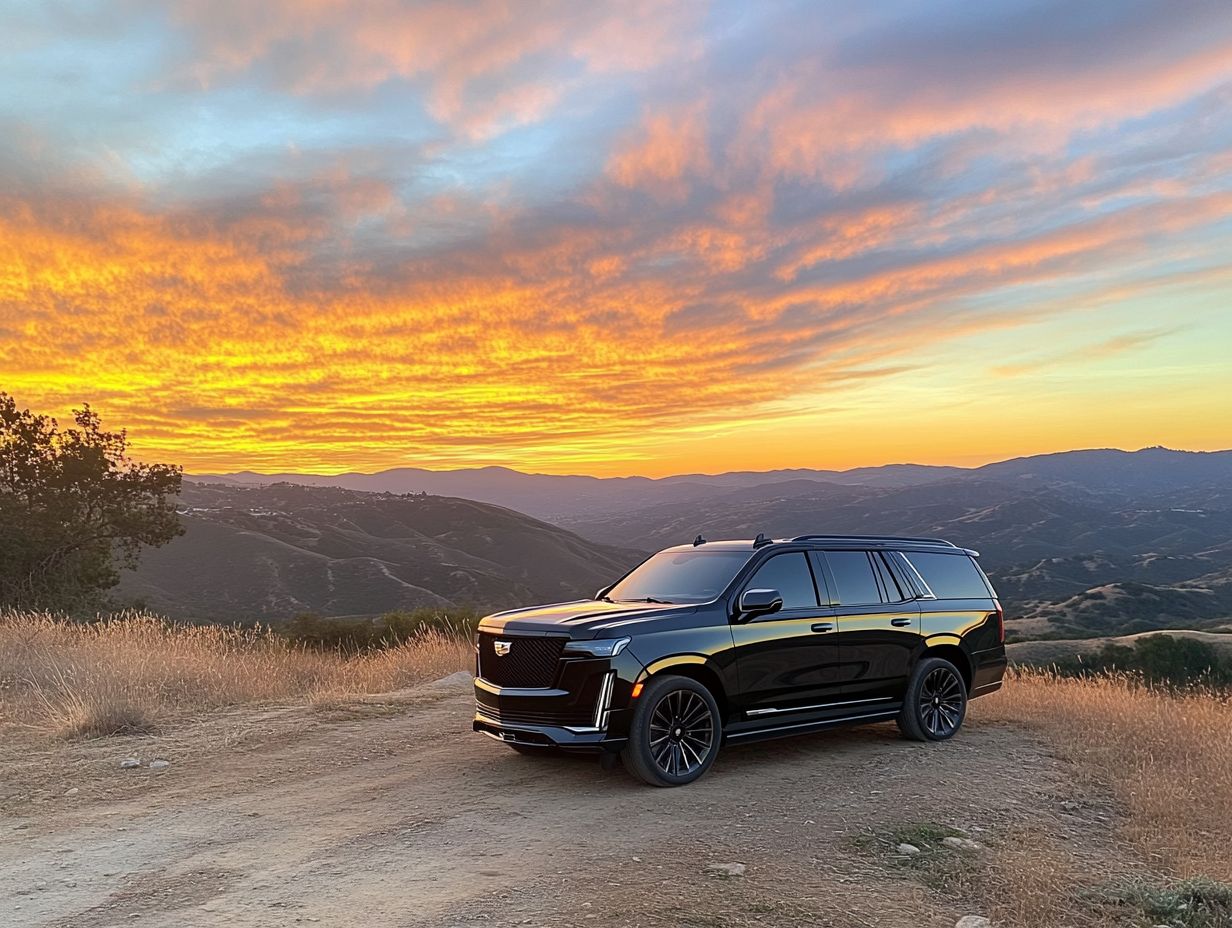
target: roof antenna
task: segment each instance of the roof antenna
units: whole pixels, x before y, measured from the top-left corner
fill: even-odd
[[[754,541],[753,544],[754,549],[756,549],[772,543],[772,541],[766,538],[764,533],[759,532]]]
[[[696,537],[693,542],[693,546],[696,547],[702,545],[706,543],[706,539],[699,533]]]

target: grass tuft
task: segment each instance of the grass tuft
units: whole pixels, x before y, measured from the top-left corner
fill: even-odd
[[[474,657],[469,639],[430,627],[393,648],[356,654],[311,648],[264,629],[179,625],[153,615],[130,612],[87,624],[41,613],[0,613],[0,721],[21,725],[59,737],[91,737],[152,732],[170,718],[228,706],[285,701],[339,701],[362,694],[387,692],[470,668]]]

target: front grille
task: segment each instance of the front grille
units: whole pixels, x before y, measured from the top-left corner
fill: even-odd
[[[580,711],[535,711],[524,709],[503,709],[478,702],[476,707],[479,713],[492,720],[504,724],[515,724],[562,726],[588,726],[592,723],[593,711],[585,707]]]
[[[480,632],[479,637],[479,671],[482,678],[498,686],[519,687],[550,687],[555,680],[558,662],[566,640],[562,637],[518,637]],[[509,651],[504,657],[496,654],[494,644],[497,640],[511,644]]]

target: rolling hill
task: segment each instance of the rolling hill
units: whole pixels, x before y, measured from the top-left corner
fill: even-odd
[[[431,496],[400,496],[288,485],[242,487],[185,482],[180,509],[187,533],[165,547],[144,552],[139,569],[126,573],[114,595],[122,602],[138,602],[172,617],[241,621],[281,619],[307,610],[325,615],[366,615],[425,606],[494,608],[589,595],[640,559],[636,553],[587,541],[565,530],[503,508],[468,500]]]

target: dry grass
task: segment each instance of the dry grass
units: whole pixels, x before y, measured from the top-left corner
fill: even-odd
[[[150,731],[173,718],[219,707],[266,702],[334,699],[393,690],[471,667],[472,651],[466,638],[429,630],[409,642],[387,650],[351,656],[299,646],[266,630],[173,625],[156,616],[128,613],[87,625],[44,614],[11,613],[0,615],[0,721],[31,727],[62,737],[84,737]]]
[[[1232,700],[1227,695],[1210,692],[1171,694],[1150,690],[1126,677],[1063,678],[1043,671],[1018,671],[1000,694],[972,703],[975,717],[1020,723],[1040,731],[1060,755],[1075,762],[1078,769],[1111,791],[1125,811],[1123,834],[1155,871],[1182,878],[1206,877],[1225,882],[1232,881],[1232,854],[1227,853],[1232,831]]]

